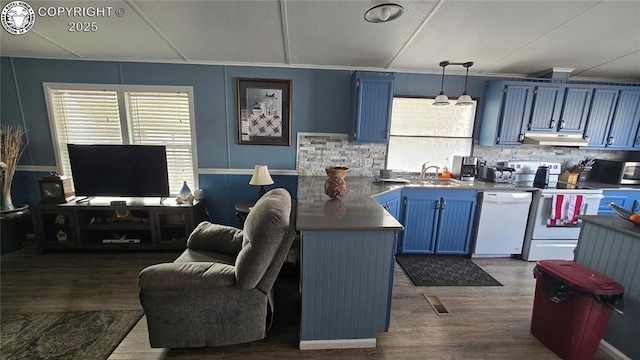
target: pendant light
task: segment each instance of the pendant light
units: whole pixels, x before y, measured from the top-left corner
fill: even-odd
[[[433,105],[439,106],[448,105],[450,104],[447,95],[443,92],[444,84],[445,68],[449,65],[449,61],[443,61],[438,64],[442,67],[442,75],[441,90],[439,94],[435,99]]]
[[[458,99],[456,103],[457,106],[468,106],[473,105],[473,103],[472,99],[467,93],[467,84],[469,68],[473,65],[473,62],[466,62],[461,65],[466,68],[465,85],[464,90],[462,94]]]
[[[398,18],[402,15],[404,10],[402,6],[391,1],[385,0],[373,0],[370,5],[370,8],[365,12],[364,17],[365,20],[372,23],[377,23],[388,22],[394,20]]]

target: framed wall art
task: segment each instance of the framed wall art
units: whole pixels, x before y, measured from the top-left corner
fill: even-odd
[[[242,145],[267,145],[290,146],[291,130],[291,80],[263,79],[237,78],[238,130],[238,143]]]

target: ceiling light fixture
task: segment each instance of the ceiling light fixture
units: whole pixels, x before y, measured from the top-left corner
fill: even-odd
[[[443,61],[438,64],[442,67],[442,77],[441,90],[439,94],[435,99],[433,105],[439,106],[448,105],[450,104],[447,95],[443,92],[444,84],[445,68],[450,64],[449,61]]]
[[[402,6],[393,2],[386,0],[373,0],[371,3],[370,8],[365,12],[364,17],[365,20],[372,23],[377,23],[388,22],[394,20],[398,18],[402,15],[404,10]]]
[[[458,99],[456,103],[457,106],[468,106],[473,105],[473,103],[472,99],[467,93],[467,84],[469,68],[470,67],[475,63],[472,62],[466,62],[461,65],[466,68],[465,83],[464,90],[462,94]]]

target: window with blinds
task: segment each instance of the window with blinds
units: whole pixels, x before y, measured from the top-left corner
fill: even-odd
[[[434,99],[424,98],[412,98],[394,97],[393,102],[389,142],[387,154],[387,169],[405,172],[419,172],[423,163],[442,167],[447,165],[447,159],[452,160],[454,155],[466,156],[471,154],[472,146],[472,136],[476,110],[476,101],[474,100],[472,106],[433,106]]]
[[[114,90],[77,89],[78,85],[69,85],[74,89],[64,89],[64,83],[56,87],[47,86],[51,123],[57,145],[59,167],[63,175],[72,176],[67,148],[67,143],[82,144],[125,144],[162,145],[166,146],[170,189],[170,194],[178,194],[184,181],[195,186],[192,132],[191,97],[190,92],[158,91],[149,87],[150,91],[128,91],[126,85]],[[105,88],[114,86],[104,85]],[[97,86],[86,86],[93,88]],[[141,87],[135,86],[137,90]]]

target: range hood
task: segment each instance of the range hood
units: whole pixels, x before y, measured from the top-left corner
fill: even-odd
[[[583,139],[582,135],[578,134],[556,134],[534,133],[525,133],[523,144],[545,145],[556,146],[567,146],[574,147],[587,146],[588,142]]]

